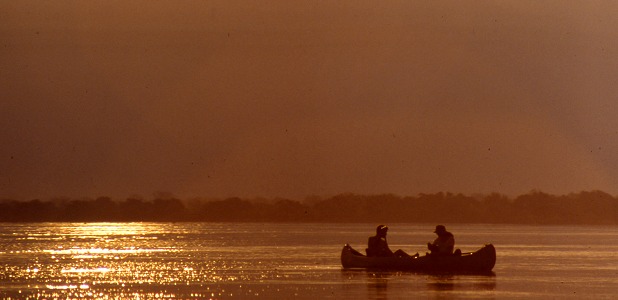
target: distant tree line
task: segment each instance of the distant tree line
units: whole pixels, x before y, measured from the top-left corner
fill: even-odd
[[[391,194],[373,195],[343,194],[323,199],[315,197],[300,201],[285,199],[247,199],[235,198],[206,200],[202,199],[182,200],[171,197],[161,197],[151,200],[133,198],[117,201],[105,196],[94,199],[53,199],[44,201],[36,199],[28,201],[0,200],[0,222],[57,222],[190,221],[225,222],[348,222],[471,223],[544,224],[618,224],[618,198],[601,191],[589,191],[557,196],[536,191],[512,199],[499,193],[473,196],[449,193],[422,194],[403,197]]]

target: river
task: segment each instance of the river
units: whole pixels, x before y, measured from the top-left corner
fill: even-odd
[[[618,226],[543,226],[464,224],[444,224],[456,236],[456,247],[465,252],[475,251],[487,242],[496,246],[497,260],[493,275],[433,275],[404,272],[382,272],[342,269],[339,258],[342,245],[349,243],[358,250],[365,249],[367,237],[373,234],[377,224],[346,224],[206,223],[0,223],[0,299],[287,299],[291,298],[306,299],[331,298],[338,299],[563,299],[613,299],[618,297]],[[426,252],[426,242],[434,239],[434,224],[386,224],[390,227],[388,238],[391,249],[402,249],[411,254]]]

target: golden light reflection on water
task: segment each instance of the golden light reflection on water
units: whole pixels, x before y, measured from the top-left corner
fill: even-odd
[[[72,230],[73,235],[92,236],[126,235],[137,236],[150,232],[157,232],[157,225],[152,223],[84,223],[77,226]]]
[[[83,248],[60,249],[46,250],[42,251],[53,255],[57,255],[61,254],[68,255],[73,255],[74,258],[82,258],[86,257],[90,258],[95,257],[99,257],[104,254],[140,254],[152,252],[172,252],[177,250],[173,248],[159,249],[144,249],[132,247],[127,248],[129,249],[117,249],[95,248],[81,249]]]
[[[198,250],[182,237],[186,230],[181,226],[152,223],[69,223],[37,225],[23,226],[14,232],[3,235],[24,244],[17,246],[13,243],[4,251],[0,252],[6,259],[4,270],[0,276],[3,281],[20,281],[25,283],[16,285],[14,293],[21,294],[23,288],[36,292],[36,298],[55,297],[59,296],[99,298],[108,294],[127,295],[129,290],[139,290],[133,295],[146,295],[141,290],[149,290],[156,286],[166,285],[173,286],[185,285],[190,287],[203,282],[217,282],[227,279],[214,272],[214,266],[196,262],[193,257]],[[154,293],[156,299],[174,297],[174,293]],[[32,285],[27,282],[35,282],[40,284]]]
[[[82,285],[46,285],[46,288],[54,290],[59,290],[78,289],[88,289],[90,288],[89,285],[85,284],[80,284]]]
[[[87,269],[83,268],[75,269],[77,268],[72,268],[70,269],[63,269],[62,268],[61,273],[104,273],[112,271],[108,268],[103,268]]]

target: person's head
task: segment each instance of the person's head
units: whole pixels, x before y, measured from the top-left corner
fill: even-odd
[[[434,232],[435,233],[440,236],[441,235],[447,232],[445,226],[443,225],[437,225]]]
[[[376,235],[379,236],[386,236],[388,229],[388,227],[384,225],[378,225],[376,229]]]

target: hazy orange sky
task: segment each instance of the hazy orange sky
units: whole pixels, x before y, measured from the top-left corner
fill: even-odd
[[[182,198],[198,196],[287,197],[301,199],[308,195],[395,193],[401,195],[447,191],[468,194],[498,192],[516,196],[534,189],[559,194],[598,189],[617,195],[618,188],[618,1],[154,1],[0,1],[0,197],[23,198],[151,195],[166,191]]]

